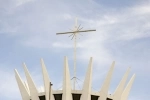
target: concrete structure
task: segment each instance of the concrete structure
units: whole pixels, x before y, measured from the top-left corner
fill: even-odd
[[[92,91],[91,86],[92,88],[92,56],[90,59],[88,68],[84,82],[82,90],[73,90],[71,84],[69,69],[69,67],[67,57],[65,57],[64,60],[64,69],[63,82],[63,86],[62,90],[54,90],[51,86],[51,81],[49,78],[49,76],[44,63],[43,59],[41,59],[42,71],[43,75],[44,87],[44,92],[42,92],[38,91],[25,64],[23,65],[27,81],[27,83],[24,83],[20,77],[16,69],[15,71],[15,75],[22,98],[22,100],[127,100],[129,93],[135,77],[135,75],[132,76],[132,77],[126,86],[125,88],[125,84],[130,70],[130,68],[126,71],[123,77],[118,86],[113,94],[109,95],[108,92],[112,76],[115,64],[115,62],[113,62],[108,73],[104,82],[99,92],[96,92]]]

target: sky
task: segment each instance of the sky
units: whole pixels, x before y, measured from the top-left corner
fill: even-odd
[[[78,18],[78,26],[80,23],[84,30],[85,29],[96,29],[96,32],[86,33],[82,33],[83,36],[79,35],[77,41],[77,77],[81,80],[80,87],[81,89],[85,75],[90,57],[93,57],[93,79],[92,83],[93,91],[99,91],[112,62],[115,61],[115,68],[112,80],[109,91],[110,94],[113,94],[118,84],[128,67],[132,67],[128,79],[128,81],[135,72],[136,77],[131,90],[128,100],[142,100],[150,98],[150,75],[149,77],[150,69],[150,0],[71,0],[26,0],[0,0],[0,100],[21,100],[21,96],[16,82],[14,73],[14,69],[17,69],[23,80],[26,81],[22,65],[23,62],[25,62],[37,87],[38,88],[43,86],[42,71],[41,73],[40,59],[43,58],[48,70],[49,76],[53,84],[53,88],[57,89],[61,88],[63,79],[62,75],[63,73],[63,66],[64,56],[68,56],[68,59],[71,77],[73,77],[73,40],[67,35],[56,35],[57,32],[61,32],[70,31],[74,26],[75,18]]]

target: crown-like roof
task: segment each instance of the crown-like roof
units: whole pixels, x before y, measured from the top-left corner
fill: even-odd
[[[41,59],[42,70],[44,83],[44,92],[38,91],[25,64],[23,64],[24,66],[24,71],[26,76],[27,82],[28,83],[24,83],[21,78],[16,69],[15,71],[15,75],[22,98],[22,100],[127,100],[129,93],[135,77],[135,74],[133,75],[128,83],[125,88],[125,85],[130,69],[129,67],[119,84],[114,93],[110,95],[108,92],[112,76],[114,68],[115,62],[113,62],[101,88],[99,92],[96,92],[92,91],[91,86],[92,88],[92,56],[90,59],[88,68],[84,82],[83,87],[81,90],[73,90],[71,87],[71,83],[69,70],[67,57],[65,57],[64,62],[64,69],[63,82],[63,86],[62,90],[54,90],[52,87],[51,80],[50,82],[49,76],[44,63],[43,59]]]

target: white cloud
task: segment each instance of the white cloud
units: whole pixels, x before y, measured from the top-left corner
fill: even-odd
[[[150,14],[150,4],[142,4],[144,5],[136,6],[134,9],[133,7],[133,11],[137,14],[142,14],[142,15],[146,14]]]
[[[71,15],[69,14],[65,14],[63,15],[64,19],[68,20],[69,19],[73,19]]]
[[[72,46],[71,45],[58,42],[54,42],[56,43],[52,43],[52,47],[56,48],[54,47],[58,48],[62,48],[60,49],[65,48],[72,48]]]
[[[16,0],[16,6],[20,6],[26,3],[36,1],[34,0]]]

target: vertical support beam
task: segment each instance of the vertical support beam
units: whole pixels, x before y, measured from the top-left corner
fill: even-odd
[[[121,95],[123,92],[127,78],[130,70],[130,68],[127,69],[129,70],[127,70],[119,84],[114,93],[113,100],[120,100],[121,99]]]
[[[135,73],[131,78],[129,82],[123,92],[121,98],[121,100],[127,100],[128,98],[129,93],[130,91],[135,78]]]
[[[110,84],[113,72],[114,68],[115,62],[113,62],[108,73],[104,82],[100,91],[100,95],[99,100],[106,100],[108,92],[108,91]]]
[[[92,84],[92,58],[91,56],[90,61],[88,67],[88,68],[84,82],[82,93],[81,98],[81,100],[91,100],[91,94],[90,96]]]
[[[22,80],[19,74],[15,68],[15,74],[16,80],[18,84],[19,89],[22,97],[22,100],[30,100],[30,98],[29,93],[24,85]]]
[[[41,64],[43,76],[44,84],[45,94],[46,100],[54,100],[54,96],[52,94],[52,90],[50,82],[51,82],[49,78],[49,77],[46,67],[44,63],[44,61],[45,60],[41,59]]]
[[[32,100],[39,100],[38,93],[37,89],[34,83],[28,70],[25,64],[25,62],[23,65],[26,77],[29,87],[30,91],[31,97]]]
[[[76,83],[75,85],[76,81],[76,49],[77,41],[76,40],[77,36],[76,38],[76,33],[74,33],[74,77],[73,82],[74,80],[73,84],[73,88],[75,91],[76,85]],[[77,31],[77,19],[76,17],[75,22],[74,30]]]
[[[67,57],[65,57],[64,64],[64,70],[63,83],[63,91],[62,100],[72,100],[71,87],[70,76],[68,62]]]

